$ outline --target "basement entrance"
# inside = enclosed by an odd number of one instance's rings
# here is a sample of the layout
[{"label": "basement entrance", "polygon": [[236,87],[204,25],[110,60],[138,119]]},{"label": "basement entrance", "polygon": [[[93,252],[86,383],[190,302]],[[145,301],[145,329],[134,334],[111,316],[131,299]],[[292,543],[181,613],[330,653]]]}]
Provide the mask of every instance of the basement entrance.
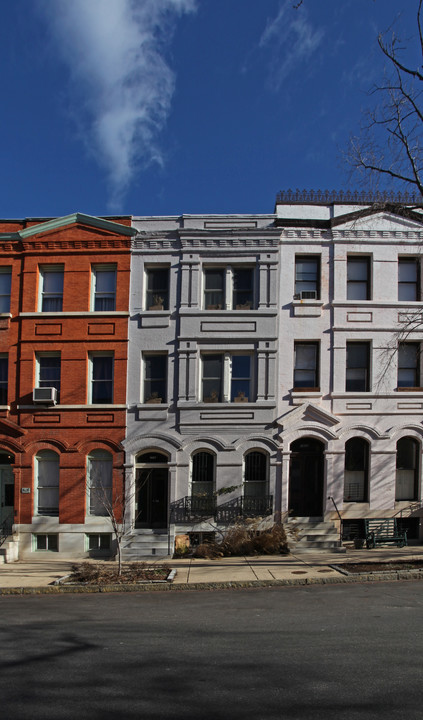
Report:
[{"label": "basement entrance", "polygon": [[324,444],[316,440],[309,438],[303,438],[291,443],[291,451],[289,485],[289,515],[300,517],[321,517],[323,513]]},{"label": "basement entrance", "polygon": [[148,452],[137,457],[135,511],[135,528],[141,528],[162,529],[167,528],[168,522],[168,457],[158,452]]}]

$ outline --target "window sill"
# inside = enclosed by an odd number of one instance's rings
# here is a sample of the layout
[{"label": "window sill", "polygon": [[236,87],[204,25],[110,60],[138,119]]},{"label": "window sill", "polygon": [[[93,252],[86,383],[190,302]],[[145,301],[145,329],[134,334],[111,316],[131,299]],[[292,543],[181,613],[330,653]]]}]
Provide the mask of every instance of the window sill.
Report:
[{"label": "window sill", "polygon": [[292,300],[293,313],[295,317],[320,317],[324,303],[320,300],[305,299],[303,300]]},{"label": "window sill", "polygon": [[411,386],[409,387],[397,387],[396,390],[398,392],[414,393],[415,392],[423,392],[423,387]]},{"label": "window sill", "polygon": [[19,313],[19,317],[25,317],[29,318],[34,317],[40,318],[41,317],[55,317],[59,318],[68,317],[99,317],[103,318],[108,317],[129,317],[129,311],[74,311],[52,312],[46,312],[38,311],[36,312],[23,312]]},{"label": "window sill", "polygon": [[37,410],[41,411],[52,410],[111,410],[109,409],[118,410],[126,410],[127,406],[126,404],[117,404],[110,403],[106,404],[91,404],[69,405],[60,404],[52,405],[18,405],[17,410],[29,410],[33,411]]}]

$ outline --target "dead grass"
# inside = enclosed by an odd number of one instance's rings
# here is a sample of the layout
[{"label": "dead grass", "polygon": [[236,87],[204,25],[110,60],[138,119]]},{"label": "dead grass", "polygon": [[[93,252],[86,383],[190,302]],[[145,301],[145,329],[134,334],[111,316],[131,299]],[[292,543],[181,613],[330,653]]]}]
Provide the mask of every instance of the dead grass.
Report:
[{"label": "dead grass", "polygon": [[148,582],[166,579],[170,571],[170,567],[165,564],[150,564],[143,562],[124,563],[122,567],[122,574],[118,576],[118,567],[104,564],[98,564],[85,562],[72,565],[70,578],[66,579],[68,583],[78,583],[92,585],[127,584],[134,584],[142,582]]},{"label": "dead grass", "polygon": [[221,538],[211,542],[205,542],[196,547],[193,552],[194,557],[216,559],[220,557],[252,555],[285,554],[289,552],[285,530],[282,524],[275,524],[270,527],[264,527],[261,519],[255,520],[247,519],[232,525]]}]

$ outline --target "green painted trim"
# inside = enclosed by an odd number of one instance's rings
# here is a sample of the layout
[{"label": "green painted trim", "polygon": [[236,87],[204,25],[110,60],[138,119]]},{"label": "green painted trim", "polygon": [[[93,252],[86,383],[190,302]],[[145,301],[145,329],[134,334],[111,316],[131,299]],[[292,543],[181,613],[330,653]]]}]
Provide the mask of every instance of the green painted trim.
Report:
[{"label": "green painted trim", "polygon": [[52,219],[52,220],[25,229],[18,232],[18,235],[23,239],[42,233],[62,228],[74,224],[79,223],[85,225],[94,227],[127,236],[134,236],[138,231],[134,228],[122,225],[113,221],[105,220],[101,218],[76,212],[70,215]]}]

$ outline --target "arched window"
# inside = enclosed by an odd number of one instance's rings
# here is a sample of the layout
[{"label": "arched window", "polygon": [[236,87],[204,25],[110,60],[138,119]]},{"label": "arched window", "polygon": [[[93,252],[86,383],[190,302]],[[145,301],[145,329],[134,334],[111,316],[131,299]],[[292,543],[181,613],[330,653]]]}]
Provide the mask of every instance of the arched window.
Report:
[{"label": "arched window", "polygon": [[397,501],[406,500],[416,500],[418,497],[418,474],[419,470],[418,455],[419,445],[415,439],[408,437],[403,437],[397,443],[396,466],[396,483],[395,498]]},{"label": "arched window", "polygon": [[89,514],[99,516],[108,516],[112,510],[112,491],[113,459],[111,453],[101,449],[94,450],[88,455],[87,462],[87,483],[89,502]]},{"label": "arched window", "polygon": [[348,440],[345,446],[345,461],[344,484],[344,502],[368,502],[368,470],[369,446],[366,440],[357,437]]},{"label": "arched window", "polygon": [[215,457],[211,452],[202,451],[194,454],[192,458],[192,497],[212,497],[214,489],[215,461]]},{"label": "arched window", "polygon": [[37,515],[55,516],[59,516],[59,455],[55,452],[51,450],[41,450],[36,456],[37,502]]},{"label": "arched window", "polygon": [[268,469],[267,454],[260,451],[253,451],[245,454],[244,465],[244,497],[263,497],[267,495],[268,485]]}]

